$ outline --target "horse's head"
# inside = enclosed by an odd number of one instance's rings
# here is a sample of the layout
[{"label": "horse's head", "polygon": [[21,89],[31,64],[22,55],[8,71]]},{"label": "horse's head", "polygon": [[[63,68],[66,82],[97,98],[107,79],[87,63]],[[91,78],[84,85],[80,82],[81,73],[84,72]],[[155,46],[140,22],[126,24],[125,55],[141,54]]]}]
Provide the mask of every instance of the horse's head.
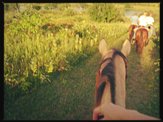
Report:
[{"label": "horse's head", "polygon": [[100,42],[99,47],[99,51],[103,57],[108,51],[107,44],[105,40],[103,38]]},{"label": "horse's head", "polygon": [[[130,52],[131,46],[129,40],[126,40],[123,44],[121,52],[115,49],[108,50],[105,40],[101,40],[100,44],[99,45],[99,51],[102,56],[102,58],[99,69],[98,70],[96,76],[96,88],[95,92],[96,96],[96,106],[98,106],[106,102],[111,102],[115,104],[121,105],[121,106],[125,107],[125,83],[124,79],[126,79],[127,63],[126,57]],[[118,81],[115,79],[119,79]]]},{"label": "horse's head", "polygon": [[[103,58],[108,52],[109,52],[106,41],[103,39],[102,39],[99,44],[99,51]],[[129,40],[127,39],[126,39],[122,46],[121,52],[122,52],[124,56],[125,54],[126,58],[129,54],[131,50],[131,44]]]},{"label": "horse's head", "polygon": [[127,56],[126,57],[130,54],[131,50],[131,44],[129,40],[127,39],[126,39],[122,46],[121,53],[122,51],[123,55]]}]

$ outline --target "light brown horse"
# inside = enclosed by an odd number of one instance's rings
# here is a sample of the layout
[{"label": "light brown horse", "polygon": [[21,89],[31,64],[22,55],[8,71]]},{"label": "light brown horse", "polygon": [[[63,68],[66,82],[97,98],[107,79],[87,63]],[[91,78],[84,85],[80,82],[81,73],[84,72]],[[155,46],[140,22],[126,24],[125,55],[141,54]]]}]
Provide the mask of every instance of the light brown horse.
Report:
[{"label": "light brown horse", "polygon": [[135,35],[136,33],[135,38],[136,51],[140,56],[142,54],[143,50],[143,49],[148,43],[149,42],[148,37],[148,30],[146,28],[142,27],[141,27],[136,31]]},{"label": "light brown horse", "polygon": [[[101,40],[100,44],[99,45],[99,52],[101,53],[102,57],[102,58],[99,69],[96,74],[96,83],[95,94],[96,102],[95,107],[96,107],[106,102],[113,102],[113,103],[121,106],[124,107],[126,106],[126,88],[125,84],[127,73],[127,60],[126,58],[129,54],[131,49],[131,45],[128,39],[123,44],[121,51],[119,51],[115,49],[108,50],[105,40]],[[99,120],[102,116],[99,115]]]}]

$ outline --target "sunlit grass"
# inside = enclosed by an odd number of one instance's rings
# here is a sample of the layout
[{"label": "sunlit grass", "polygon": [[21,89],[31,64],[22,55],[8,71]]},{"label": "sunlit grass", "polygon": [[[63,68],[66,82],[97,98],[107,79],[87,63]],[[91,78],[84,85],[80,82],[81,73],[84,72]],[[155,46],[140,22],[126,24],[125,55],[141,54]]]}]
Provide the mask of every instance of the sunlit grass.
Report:
[{"label": "sunlit grass", "polygon": [[143,53],[140,59],[141,66],[143,67],[144,71],[149,71],[148,67],[149,68],[151,68],[154,62],[154,60],[151,55],[152,50],[154,47],[154,43],[150,40],[149,44],[145,47],[144,48]]},{"label": "sunlit grass", "polygon": [[[98,42],[103,38],[105,38],[111,48],[116,47],[116,45],[121,44],[116,38],[123,36],[127,31],[128,27],[127,23],[98,23],[87,21],[89,16],[64,16],[61,18],[52,17],[52,13],[46,15],[42,17],[40,13],[36,11],[26,11],[23,15],[18,18],[20,19],[15,19],[9,26],[5,28],[5,78],[6,83],[14,86],[20,84],[23,89],[27,89],[30,85],[28,81],[26,85],[25,84],[26,79],[29,75],[38,76],[43,82],[45,79],[44,74],[53,72],[57,71],[68,70],[71,66],[71,60],[68,60],[70,55],[72,55],[76,57],[81,56],[86,56],[92,53],[97,47]],[[10,64],[13,68],[13,70],[9,70],[11,69]],[[27,22],[31,19],[31,23]],[[20,49],[24,48],[24,50]],[[15,50],[14,52],[11,50]],[[22,77],[22,79],[18,78]],[[17,72],[20,71],[20,73]]]}]

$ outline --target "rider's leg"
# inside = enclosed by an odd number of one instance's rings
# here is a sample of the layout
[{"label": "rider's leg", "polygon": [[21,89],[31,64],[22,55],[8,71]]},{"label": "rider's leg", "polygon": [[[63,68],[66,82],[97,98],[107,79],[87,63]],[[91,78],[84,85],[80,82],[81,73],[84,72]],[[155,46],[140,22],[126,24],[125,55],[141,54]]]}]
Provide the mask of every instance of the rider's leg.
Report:
[{"label": "rider's leg", "polygon": [[151,24],[148,29],[148,39],[150,39],[152,35],[157,36],[156,33],[155,29]]}]

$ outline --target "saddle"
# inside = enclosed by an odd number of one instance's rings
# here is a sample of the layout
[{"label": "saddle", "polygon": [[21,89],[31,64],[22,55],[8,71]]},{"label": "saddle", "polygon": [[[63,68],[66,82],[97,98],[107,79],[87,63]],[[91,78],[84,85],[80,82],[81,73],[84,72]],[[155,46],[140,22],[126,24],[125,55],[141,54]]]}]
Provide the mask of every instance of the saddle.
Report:
[{"label": "saddle", "polygon": [[144,26],[137,26],[138,29],[142,29],[142,28],[147,30],[148,32],[149,30],[149,28]]}]

